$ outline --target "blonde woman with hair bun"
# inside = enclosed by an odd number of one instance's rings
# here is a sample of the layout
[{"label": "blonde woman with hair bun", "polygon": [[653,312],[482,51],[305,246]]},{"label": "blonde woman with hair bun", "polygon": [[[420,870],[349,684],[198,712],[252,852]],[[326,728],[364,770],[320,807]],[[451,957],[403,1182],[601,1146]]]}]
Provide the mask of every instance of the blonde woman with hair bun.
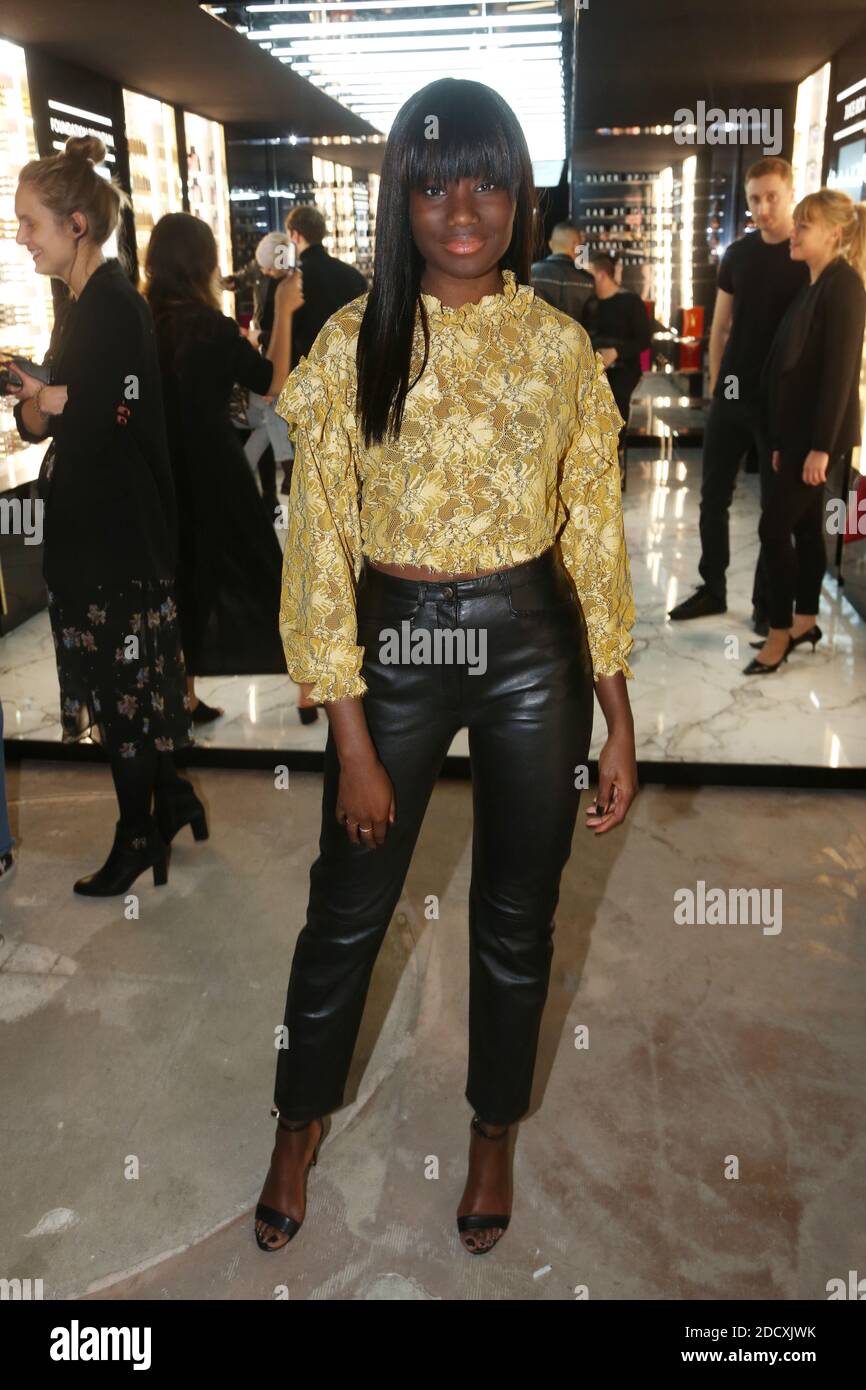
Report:
[{"label": "blonde woman with hair bun", "polygon": [[51,347],[50,385],[18,368],[16,418],[22,438],[35,443],[51,437],[38,482],[45,511],[43,569],[56,654],[64,742],[82,737],[94,728],[111,765],[119,809],[113,846],[103,867],[75,882],[75,892],[95,897],[122,894],[149,867],[156,885],[167,881],[166,841],[183,824],[191,823],[197,839],[208,834],[203,809],[189,784],[177,776],[171,752],[191,742],[189,702],[174,594],[177,525],[175,497],[166,441],[158,357],[152,315],[116,258],[106,259],[102,248],[116,230],[127,195],[97,171],[106,149],[97,137],[70,138],[63,153],[29,162],[21,169],[16,193],[17,243],[30,254],[35,272],[64,281],[72,297]]},{"label": "blonde woman with hair bun", "polygon": [[866,313],[866,207],[839,190],[823,188],[804,197],[794,209],[790,257],[807,265],[810,279],[790,306],[774,338],[763,378],[774,478],[759,526],[762,562],[766,567],[771,599],[769,633],[756,658],[745,668],[746,675],[763,675],[778,670],[792,651],[808,641],[814,651],[823,634],[817,622],[821,586],[826,567],[825,524],[825,484],[830,466],[861,442],[859,387]]}]

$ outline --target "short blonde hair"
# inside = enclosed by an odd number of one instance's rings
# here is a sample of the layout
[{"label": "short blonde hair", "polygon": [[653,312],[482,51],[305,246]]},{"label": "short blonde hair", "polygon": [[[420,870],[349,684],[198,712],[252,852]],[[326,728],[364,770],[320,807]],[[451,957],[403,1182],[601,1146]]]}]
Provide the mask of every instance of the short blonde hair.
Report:
[{"label": "short blonde hair", "polygon": [[793,212],[794,221],[810,223],[820,220],[829,226],[840,228],[839,254],[866,280],[866,204],[853,202],[849,195],[840,190],[824,187],[800,200]]}]

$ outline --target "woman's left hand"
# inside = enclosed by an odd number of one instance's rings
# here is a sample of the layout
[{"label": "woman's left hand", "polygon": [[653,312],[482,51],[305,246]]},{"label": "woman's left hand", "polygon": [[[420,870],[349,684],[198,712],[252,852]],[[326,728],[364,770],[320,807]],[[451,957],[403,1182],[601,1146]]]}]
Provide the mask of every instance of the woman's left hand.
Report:
[{"label": "woman's left hand", "polygon": [[806,456],[803,467],[802,480],[806,483],[812,485],[819,485],[825,483],[829,461],[829,453],[813,450]]},{"label": "woman's left hand", "polygon": [[[587,812],[586,828],[593,829],[596,834],[602,834],[622,823],[638,790],[637,771],[633,731],[610,734],[599,755],[599,786],[595,803]],[[602,807],[601,813],[597,811],[596,806]]]},{"label": "woman's left hand", "polygon": [[67,402],[67,387],[59,385],[48,385],[42,387],[36,402],[37,407],[43,415],[56,416],[62,414]]}]

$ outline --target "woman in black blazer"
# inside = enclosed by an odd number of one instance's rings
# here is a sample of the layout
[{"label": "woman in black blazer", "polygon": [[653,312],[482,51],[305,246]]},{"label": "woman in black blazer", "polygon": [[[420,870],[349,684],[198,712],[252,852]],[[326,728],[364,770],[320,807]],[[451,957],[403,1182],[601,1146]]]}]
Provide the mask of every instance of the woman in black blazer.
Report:
[{"label": "woman in black blazer", "polygon": [[[75,892],[98,897],[124,893],[141,872],[152,866],[155,885],[167,881],[166,840],[183,824],[192,823],[197,839],[207,835],[203,811],[189,784],[177,776],[171,751],[190,743],[190,712],[174,592],[176,509],[165,431],[159,365],[150,311],[116,259],[106,259],[101,248],[116,229],[125,193],[95,172],[106,150],[95,136],[68,139],[64,153],[29,162],[21,171],[16,195],[17,241],[31,253],[36,271],[63,280],[73,296],[51,345],[52,385],[21,371],[16,417],[20,434],[31,443],[53,436],[40,470],[39,490],[45,513],[43,567],[58,673],[64,741],[80,738],[95,726],[110,761],[119,807],[114,844],[102,869],[75,882]],[[171,808],[186,798],[186,808],[175,817]]]},{"label": "woman in black blazer", "polygon": [[790,258],[807,263],[811,279],[793,300],[779,326],[766,363],[762,381],[774,478],[758,529],[769,586],[770,630],[757,656],[745,669],[745,674],[766,674],[779,668],[793,648],[808,640],[813,648],[822,635],[817,620],[821,585],[826,566],[824,485],[830,464],[861,441],[859,389],[866,305],[866,204],[855,204],[841,191],[824,188],[804,198],[795,209]]}]

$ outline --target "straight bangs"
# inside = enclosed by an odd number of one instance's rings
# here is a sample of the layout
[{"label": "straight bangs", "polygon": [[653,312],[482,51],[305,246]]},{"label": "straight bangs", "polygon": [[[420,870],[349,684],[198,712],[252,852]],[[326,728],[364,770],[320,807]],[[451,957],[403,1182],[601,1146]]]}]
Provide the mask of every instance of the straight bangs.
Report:
[{"label": "straight bangs", "polygon": [[811,224],[824,219],[824,209],[821,198],[815,192],[804,196],[793,210],[792,217],[793,221]]},{"label": "straight bangs", "polygon": [[419,287],[425,265],[411,234],[410,195],[432,185],[443,188],[466,177],[507,189],[516,204],[511,240],[498,265],[513,272],[518,283],[530,284],[530,269],[540,234],[531,160],[523,131],[512,109],[494,89],[473,81],[445,77],[427,85],[408,99],[395,118],[385,149],[380,176],[373,283],[359,333],[356,362],[358,381],[357,415],[367,446],[386,437],[398,438],[407,393],[415,317],[419,313],[424,340],[423,360],[416,382],[426,367],[429,348],[429,327]]},{"label": "straight bangs", "polygon": [[[396,172],[400,184],[408,190],[417,191],[431,185],[443,186],[464,178],[476,178],[507,188],[515,197],[524,176],[523,163],[496,111],[485,111],[474,101],[463,112],[451,107],[446,117],[420,113],[410,125],[405,142],[400,149]],[[438,135],[426,135],[425,131],[438,129]]]}]

